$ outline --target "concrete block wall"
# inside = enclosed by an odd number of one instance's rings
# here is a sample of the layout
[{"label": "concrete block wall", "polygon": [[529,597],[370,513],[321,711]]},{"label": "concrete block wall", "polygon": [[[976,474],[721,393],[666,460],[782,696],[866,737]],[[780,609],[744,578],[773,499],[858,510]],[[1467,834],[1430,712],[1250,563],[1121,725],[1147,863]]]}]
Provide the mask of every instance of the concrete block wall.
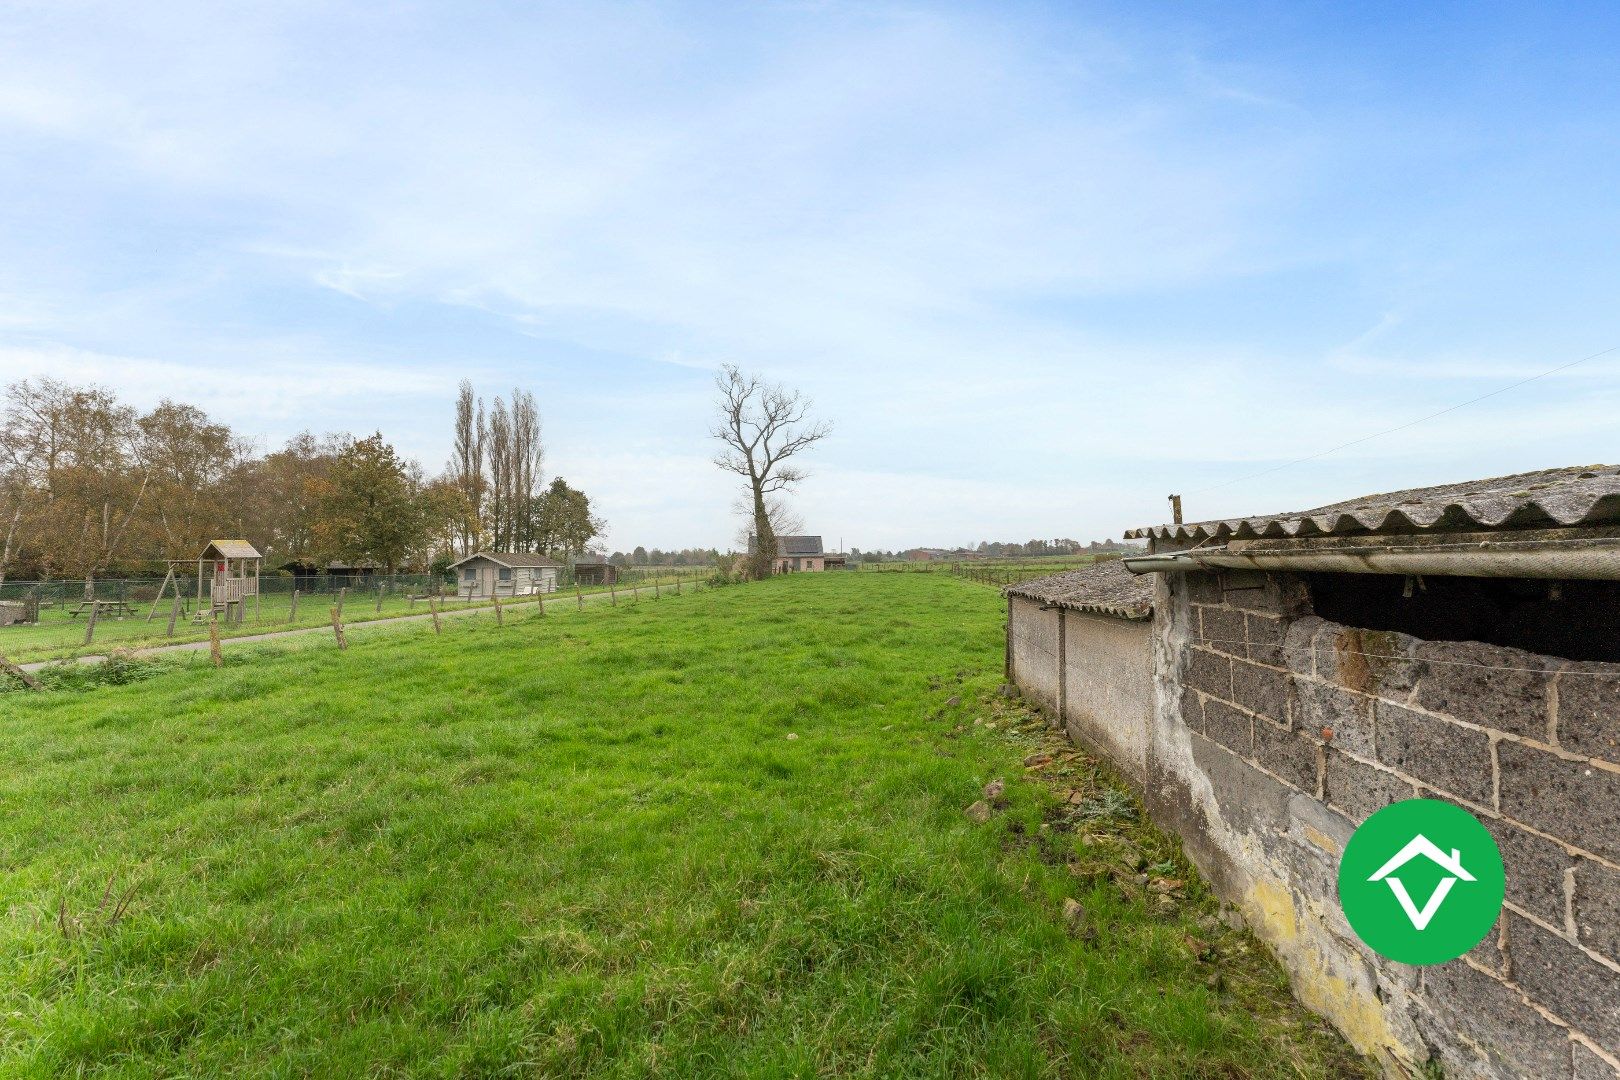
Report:
[{"label": "concrete block wall", "polygon": [[1024,598],[1012,597],[1009,602],[1009,619],[1010,677],[1026,698],[1050,715],[1058,715],[1060,703],[1059,611]]},{"label": "concrete block wall", "polygon": [[[1168,576],[1160,583],[1154,645],[1158,701],[1148,762],[1150,810],[1182,834],[1194,859],[1285,961],[1302,999],[1331,1017],[1359,1047],[1410,1073],[1435,1060],[1449,1077],[1620,1078],[1620,677],[1620,665],[1577,663],[1479,643],[1430,641],[1332,624],[1312,615],[1306,584],[1294,576],[1229,573]],[[1498,840],[1507,870],[1508,903],[1496,932],[1466,958],[1420,970],[1390,963],[1366,950],[1349,929],[1337,904],[1336,859],[1353,828],[1383,805],[1413,796],[1454,800],[1484,821]]]},{"label": "concrete block wall", "polygon": [[1060,719],[1071,739],[1111,759],[1126,777],[1139,785],[1144,781],[1153,697],[1149,622],[1061,608],[1014,596],[1009,603],[1009,675],[1026,699],[1052,717]]}]

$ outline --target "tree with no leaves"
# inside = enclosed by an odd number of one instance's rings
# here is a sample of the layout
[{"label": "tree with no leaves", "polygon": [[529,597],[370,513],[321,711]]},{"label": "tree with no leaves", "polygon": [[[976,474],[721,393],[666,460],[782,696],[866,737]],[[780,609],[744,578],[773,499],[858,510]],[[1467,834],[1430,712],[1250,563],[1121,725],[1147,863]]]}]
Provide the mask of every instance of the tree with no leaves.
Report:
[{"label": "tree with no leaves", "polygon": [[749,571],[755,578],[769,575],[777,547],[771,512],[775,494],[788,490],[807,475],[790,460],[831,433],[830,423],[809,421],[810,401],[799,392],[746,375],[733,365],[725,365],[715,381],[718,391],[718,420],[711,434],[724,445],[714,462],[721,468],[747,479],[755,544],[749,555]]}]

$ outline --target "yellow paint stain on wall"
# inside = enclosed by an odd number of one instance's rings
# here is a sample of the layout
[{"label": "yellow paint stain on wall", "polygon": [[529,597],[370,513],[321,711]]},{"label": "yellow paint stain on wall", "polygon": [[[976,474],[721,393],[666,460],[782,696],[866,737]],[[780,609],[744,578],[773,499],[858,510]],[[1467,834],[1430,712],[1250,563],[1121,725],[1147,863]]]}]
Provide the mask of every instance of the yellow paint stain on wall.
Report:
[{"label": "yellow paint stain on wall", "polygon": [[1251,885],[1242,907],[1257,935],[1264,940],[1295,974],[1294,987],[1302,1003],[1330,1020],[1360,1052],[1373,1055],[1388,1051],[1401,1058],[1406,1056],[1387,1024],[1382,1004],[1373,994],[1332,973],[1322,955],[1301,932],[1301,917],[1292,892],[1280,881],[1260,878]]}]

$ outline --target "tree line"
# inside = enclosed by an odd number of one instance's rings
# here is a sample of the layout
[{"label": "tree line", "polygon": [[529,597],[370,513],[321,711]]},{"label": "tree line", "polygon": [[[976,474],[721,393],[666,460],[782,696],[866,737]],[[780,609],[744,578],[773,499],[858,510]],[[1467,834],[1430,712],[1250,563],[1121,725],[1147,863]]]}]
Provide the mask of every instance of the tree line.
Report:
[{"label": "tree line", "polygon": [[402,457],[379,431],[367,436],[301,433],[266,454],[194,405],[165,400],[143,413],[104,388],[41,378],[9,384],[0,418],[0,578],[94,578],[161,570],[165,560],[194,558],[212,538],[247,538],[265,555],[268,568],[293,562],[369,564],[386,571],[439,569],[456,557],[479,549],[537,551],[565,557],[582,553],[605,528],[586,495],[559,477],[544,482],[540,416],[532,395],[521,390],[487,405],[463,382],[456,402],[453,456],[443,473],[429,477],[418,462]]}]

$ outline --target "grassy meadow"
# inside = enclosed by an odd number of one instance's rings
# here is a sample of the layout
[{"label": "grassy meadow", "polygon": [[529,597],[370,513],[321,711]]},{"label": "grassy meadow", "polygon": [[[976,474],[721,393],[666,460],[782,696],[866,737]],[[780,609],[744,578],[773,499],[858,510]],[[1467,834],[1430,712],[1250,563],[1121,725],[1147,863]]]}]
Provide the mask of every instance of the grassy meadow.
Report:
[{"label": "grassy meadow", "polygon": [[[358,638],[345,654],[326,644],[239,649],[219,670],[191,661],[151,665],[131,684],[0,695],[0,1076],[672,1076],[1277,1077],[1370,1075],[1365,1064],[1290,998],[1281,974],[1246,933],[1229,929],[1172,842],[1152,829],[1106,770],[1060,743],[1000,686],[1002,602],[992,590],[943,574],[807,574],[549,617],[482,618]],[[963,813],[997,777],[1007,786],[984,821]]]}]

